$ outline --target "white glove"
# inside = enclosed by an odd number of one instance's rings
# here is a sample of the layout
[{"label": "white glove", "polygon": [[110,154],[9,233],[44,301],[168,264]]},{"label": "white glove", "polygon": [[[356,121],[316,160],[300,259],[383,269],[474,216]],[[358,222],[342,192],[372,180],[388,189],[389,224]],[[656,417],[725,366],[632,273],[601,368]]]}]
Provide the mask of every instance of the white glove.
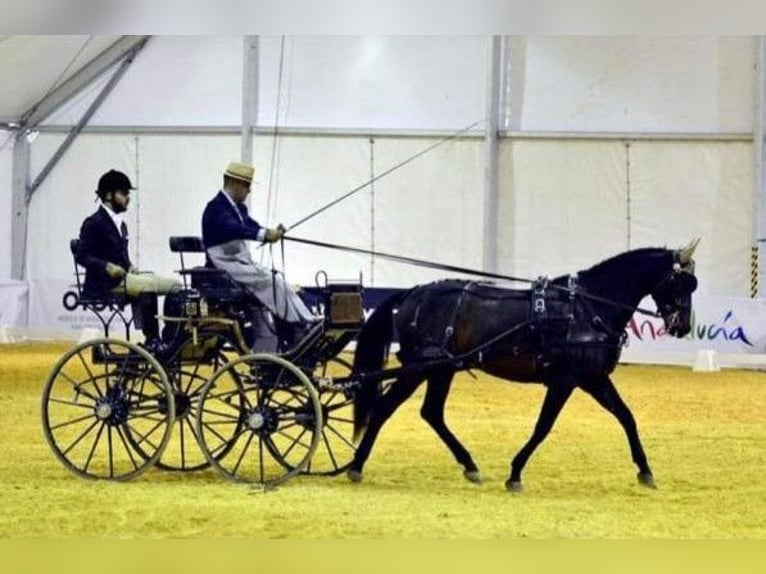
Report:
[{"label": "white glove", "polygon": [[106,272],[111,278],[118,279],[125,277],[126,273],[125,269],[119,265],[108,262],[106,266]]},{"label": "white glove", "polygon": [[267,229],[264,237],[265,241],[269,243],[273,243],[281,240],[285,233],[286,229],[281,223],[274,229]]}]

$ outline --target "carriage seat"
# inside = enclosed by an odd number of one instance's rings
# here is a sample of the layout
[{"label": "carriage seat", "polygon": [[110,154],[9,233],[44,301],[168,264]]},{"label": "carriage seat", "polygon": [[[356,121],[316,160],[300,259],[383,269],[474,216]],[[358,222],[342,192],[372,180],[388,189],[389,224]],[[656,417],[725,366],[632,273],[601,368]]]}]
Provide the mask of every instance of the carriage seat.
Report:
[{"label": "carriage seat", "polygon": [[[185,289],[191,288],[199,291],[205,298],[220,302],[258,304],[257,299],[243,286],[232,277],[228,272],[214,267],[207,257],[205,248],[201,238],[197,236],[173,236],[168,239],[171,252],[179,253],[182,268],[178,272],[182,276]],[[184,254],[197,253],[205,254],[205,265],[200,266],[186,267]]]},{"label": "carriage seat", "polygon": [[76,282],[76,302],[73,307],[78,306],[87,309],[101,310],[106,308],[123,310],[130,302],[128,298],[124,294],[114,293],[110,292],[96,295],[84,296],[83,291],[85,276],[85,271],[78,263],[76,259],[80,238],[70,239],[70,250],[73,257],[74,271]]}]

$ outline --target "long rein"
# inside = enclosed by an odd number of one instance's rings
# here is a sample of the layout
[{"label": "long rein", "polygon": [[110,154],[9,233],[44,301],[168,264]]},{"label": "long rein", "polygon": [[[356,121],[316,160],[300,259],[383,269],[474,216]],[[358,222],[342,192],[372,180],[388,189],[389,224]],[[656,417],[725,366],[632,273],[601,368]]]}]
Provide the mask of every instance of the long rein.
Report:
[{"label": "long rein", "polygon": [[[343,377],[332,382],[332,388],[350,389],[367,380],[383,381],[400,376],[405,373],[413,373],[444,365],[450,365],[462,369],[469,368],[476,356],[481,364],[483,352],[505,338],[537,321],[537,319],[532,319],[516,325],[484,342],[478,346],[464,353],[433,359],[407,366],[384,369],[372,372],[356,373],[351,376]],[[466,274],[493,279],[498,279],[535,285],[539,280],[521,278],[424,260],[324,242],[284,235],[283,239],[309,245],[360,254],[375,256],[390,260],[422,267]],[[565,293],[612,306],[654,317],[662,317],[659,313],[636,306],[631,306],[586,292],[577,287],[548,284],[545,288],[553,288]],[[284,243],[282,242],[282,256],[284,259]]]},{"label": "long rein", "polygon": [[[425,260],[348,246],[289,236],[284,236],[283,240],[353,253],[368,255],[421,267],[453,272],[493,279],[497,279],[534,285],[538,283],[539,279],[522,278],[451,265]],[[659,312],[636,306],[629,305],[589,293],[576,286],[564,286],[548,283],[546,287],[590,300],[655,318],[662,318]]]}]

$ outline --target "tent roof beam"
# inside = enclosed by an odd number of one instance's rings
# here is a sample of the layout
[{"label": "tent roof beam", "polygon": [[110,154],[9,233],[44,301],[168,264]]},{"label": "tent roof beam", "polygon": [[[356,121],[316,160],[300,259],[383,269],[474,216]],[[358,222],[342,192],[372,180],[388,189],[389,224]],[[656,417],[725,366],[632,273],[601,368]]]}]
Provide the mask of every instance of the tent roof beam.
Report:
[{"label": "tent roof beam", "polygon": [[121,38],[94,58],[50,93],[35,104],[24,113],[21,119],[23,126],[27,129],[32,129],[47,118],[98,77],[126,56],[135,54],[143,48],[151,36],[122,36]]}]

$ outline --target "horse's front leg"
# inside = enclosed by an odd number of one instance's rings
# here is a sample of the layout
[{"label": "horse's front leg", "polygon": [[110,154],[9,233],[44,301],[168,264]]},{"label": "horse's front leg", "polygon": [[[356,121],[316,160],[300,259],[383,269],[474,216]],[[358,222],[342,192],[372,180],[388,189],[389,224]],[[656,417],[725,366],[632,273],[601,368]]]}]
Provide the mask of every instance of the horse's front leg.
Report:
[{"label": "horse's front leg", "polygon": [[347,473],[347,478],[353,482],[361,482],[363,475],[363,467],[371,453],[375,441],[383,425],[402,403],[409,398],[423,380],[421,376],[411,376],[404,376],[392,383],[388,390],[373,405],[368,426],[364,433],[355,453],[354,457]]},{"label": "horse's front leg", "polygon": [[617,418],[626,433],[630,447],[633,462],[637,465],[639,471],[637,476],[639,483],[650,488],[657,488],[639,437],[637,426],[631,411],[621,398],[609,376],[606,375],[580,385],[582,389],[592,396],[598,403]]},{"label": "horse's front leg", "polygon": [[422,417],[433,429],[445,444],[457,461],[464,469],[463,476],[472,483],[481,483],[481,475],[469,452],[448,428],[445,421],[445,405],[454,375],[454,371],[446,370],[433,375],[429,376],[424,401],[420,413]]},{"label": "horse's front leg", "polygon": [[509,479],[505,482],[506,489],[512,492],[518,492],[522,491],[521,473],[529,458],[539,444],[546,438],[553,426],[558,415],[574,389],[573,381],[566,379],[557,379],[549,382],[546,395],[533,433],[529,440],[514,458],[511,464],[511,473]]}]

